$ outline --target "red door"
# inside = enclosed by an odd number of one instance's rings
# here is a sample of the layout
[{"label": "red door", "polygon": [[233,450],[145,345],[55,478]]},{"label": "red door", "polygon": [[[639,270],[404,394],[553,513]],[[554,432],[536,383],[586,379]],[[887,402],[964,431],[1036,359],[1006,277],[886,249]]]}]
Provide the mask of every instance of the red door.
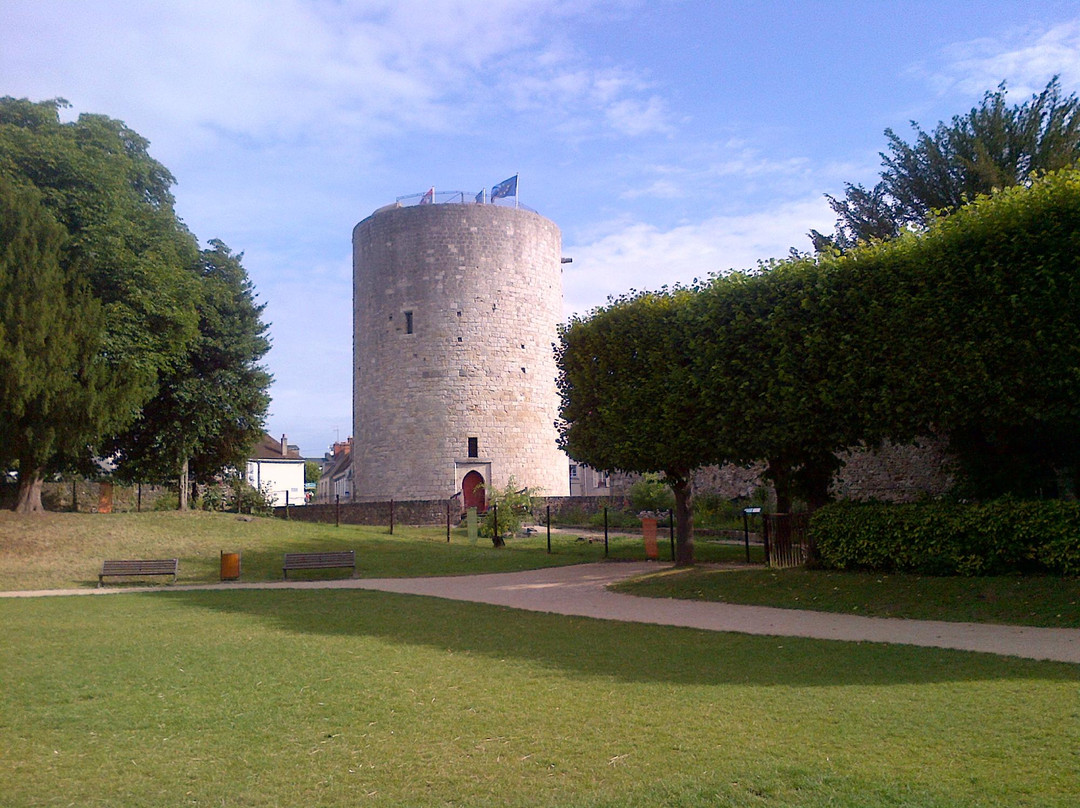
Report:
[{"label": "red door", "polygon": [[486,504],[484,482],[482,475],[476,471],[471,471],[463,477],[462,486],[463,501],[466,510],[471,507],[477,508],[478,512],[483,512],[486,508]]}]

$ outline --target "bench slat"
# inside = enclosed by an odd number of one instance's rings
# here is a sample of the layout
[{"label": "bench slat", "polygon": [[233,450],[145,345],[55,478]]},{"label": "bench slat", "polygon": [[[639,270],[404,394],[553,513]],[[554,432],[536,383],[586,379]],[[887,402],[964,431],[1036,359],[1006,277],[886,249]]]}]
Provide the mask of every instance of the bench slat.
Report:
[{"label": "bench slat", "polygon": [[327,569],[331,568],[350,567],[355,571],[355,551],[342,551],[306,553],[286,553],[284,557],[283,570],[283,575],[286,579],[289,570]]},{"label": "bench slat", "polygon": [[109,576],[172,575],[175,583],[178,572],[178,559],[130,559],[108,560],[103,561],[102,570],[99,576],[99,587],[103,585],[103,578]]}]

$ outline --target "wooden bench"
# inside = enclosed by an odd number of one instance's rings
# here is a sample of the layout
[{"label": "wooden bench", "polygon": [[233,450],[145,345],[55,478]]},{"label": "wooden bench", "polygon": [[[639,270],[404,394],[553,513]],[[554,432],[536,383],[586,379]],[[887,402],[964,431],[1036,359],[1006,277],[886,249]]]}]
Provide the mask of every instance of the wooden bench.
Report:
[{"label": "wooden bench", "polygon": [[178,568],[178,559],[135,560],[105,560],[100,574],[98,587],[103,586],[103,579],[107,576],[133,576],[172,575],[174,584],[177,578]]},{"label": "wooden bench", "polygon": [[339,568],[352,567],[354,577],[356,568],[355,561],[355,550],[343,551],[306,553],[288,553],[284,554],[283,577],[287,579],[288,571]]}]

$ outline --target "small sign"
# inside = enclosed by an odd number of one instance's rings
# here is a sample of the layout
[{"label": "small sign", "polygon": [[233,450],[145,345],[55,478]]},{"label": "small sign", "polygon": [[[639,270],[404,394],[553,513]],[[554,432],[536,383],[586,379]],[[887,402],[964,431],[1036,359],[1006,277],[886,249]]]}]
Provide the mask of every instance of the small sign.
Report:
[{"label": "small sign", "polygon": [[749,515],[756,514],[760,514],[762,510],[761,507],[748,507],[743,509],[745,514]]}]

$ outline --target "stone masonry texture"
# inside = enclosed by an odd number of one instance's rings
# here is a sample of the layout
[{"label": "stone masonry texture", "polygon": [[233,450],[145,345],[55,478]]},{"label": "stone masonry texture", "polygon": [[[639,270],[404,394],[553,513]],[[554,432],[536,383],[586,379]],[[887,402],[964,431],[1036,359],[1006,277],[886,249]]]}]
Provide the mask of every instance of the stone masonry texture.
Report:
[{"label": "stone masonry texture", "polygon": [[[481,474],[487,487],[502,488],[511,480],[555,497],[568,493],[568,462],[557,446],[556,420],[559,406],[553,346],[562,317],[561,234],[554,223],[531,211],[493,205],[445,204],[382,208],[354,227],[354,498],[361,502],[446,499],[461,490],[462,478],[471,470]],[[470,456],[470,438],[475,439],[475,456]]]}]

